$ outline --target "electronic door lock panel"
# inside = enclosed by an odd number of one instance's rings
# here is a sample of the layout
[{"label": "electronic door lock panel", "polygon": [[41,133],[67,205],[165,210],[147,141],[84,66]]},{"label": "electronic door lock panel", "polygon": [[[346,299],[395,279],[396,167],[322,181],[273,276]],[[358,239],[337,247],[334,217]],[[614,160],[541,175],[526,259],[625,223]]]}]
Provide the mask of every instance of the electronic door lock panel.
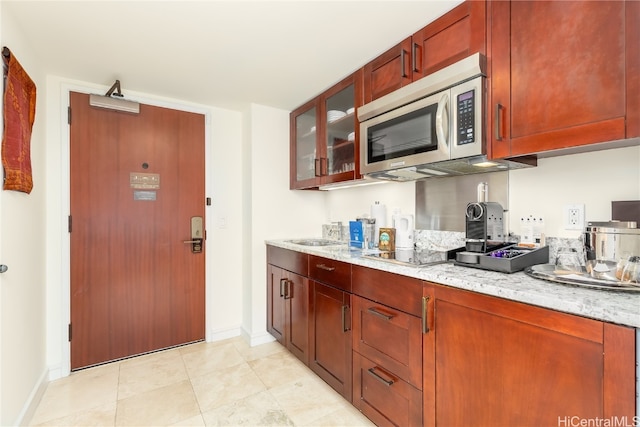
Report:
[{"label": "electronic door lock panel", "polygon": [[183,242],[191,244],[191,249],[192,253],[201,253],[203,248],[204,235],[203,222],[203,218],[198,216],[191,218],[191,239]]}]

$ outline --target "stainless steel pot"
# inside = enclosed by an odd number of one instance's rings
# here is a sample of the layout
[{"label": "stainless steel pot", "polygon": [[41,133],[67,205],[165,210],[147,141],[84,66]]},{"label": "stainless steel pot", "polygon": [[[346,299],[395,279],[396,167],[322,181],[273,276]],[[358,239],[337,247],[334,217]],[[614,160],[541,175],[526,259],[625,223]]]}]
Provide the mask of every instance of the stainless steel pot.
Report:
[{"label": "stainless steel pot", "polygon": [[623,256],[640,255],[640,229],[637,228],[637,222],[631,222],[613,221],[611,222],[589,222],[585,229],[584,238],[587,260],[596,260],[616,262]]}]

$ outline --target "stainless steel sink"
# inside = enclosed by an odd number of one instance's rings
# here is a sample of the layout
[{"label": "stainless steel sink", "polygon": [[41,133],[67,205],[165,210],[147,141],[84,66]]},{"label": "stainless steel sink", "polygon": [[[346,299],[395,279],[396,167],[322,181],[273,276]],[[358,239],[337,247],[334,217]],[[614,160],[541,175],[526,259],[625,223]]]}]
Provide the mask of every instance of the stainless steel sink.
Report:
[{"label": "stainless steel sink", "polygon": [[288,240],[289,243],[305,246],[329,246],[342,244],[342,242],[334,240],[323,239],[317,238],[319,239],[304,239]]}]

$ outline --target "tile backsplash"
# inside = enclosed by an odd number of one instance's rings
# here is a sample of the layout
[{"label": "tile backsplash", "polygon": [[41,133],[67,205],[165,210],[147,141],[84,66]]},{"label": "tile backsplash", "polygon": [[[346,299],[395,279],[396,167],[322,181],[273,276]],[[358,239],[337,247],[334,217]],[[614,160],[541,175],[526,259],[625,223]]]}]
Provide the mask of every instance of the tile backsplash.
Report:
[{"label": "tile backsplash", "polygon": [[[415,250],[440,250],[444,251],[459,248],[465,246],[465,233],[463,232],[432,230],[415,230],[414,234]],[[551,237],[546,237],[545,242],[549,249],[549,263],[555,263],[555,259],[559,248],[573,248],[581,255],[584,266],[584,245],[581,238]],[[348,243],[349,237],[349,226],[341,223],[322,224],[322,237],[327,239],[338,240]],[[518,236],[509,236],[514,243],[518,241]]]}]

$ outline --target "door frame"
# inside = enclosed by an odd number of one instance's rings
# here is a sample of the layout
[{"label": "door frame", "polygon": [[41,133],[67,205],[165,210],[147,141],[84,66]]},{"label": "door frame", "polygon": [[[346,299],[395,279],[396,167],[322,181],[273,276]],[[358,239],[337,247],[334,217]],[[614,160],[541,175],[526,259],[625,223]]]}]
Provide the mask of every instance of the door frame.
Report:
[{"label": "door frame", "polygon": [[[61,247],[59,248],[61,257],[61,293],[60,297],[61,309],[60,337],[61,341],[61,366],[57,375],[50,371],[50,379],[68,376],[71,372],[71,346],[68,337],[68,329],[71,319],[70,294],[71,290],[70,281],[70,234],[68,230],[68,217],[70,213],[70,128],[68,124],[68,112],[70,92],[101,94],[106,92],[109,87],[79,85],[61,82],[60,89],[60,162],[61,167],[60,210],[60,219]],[[212,152],[211,129],[211,110],[205,106],[183,103],[179,101],[156,98],[152,98],[148,95],[127,91],[127,99],[136,101],[143,104],[201,114],[205,117],[205,197],[209,197],[212,186],[211,158]],[[211,336],[212,329],[210,325],[211,311],[211,304],[210,299],[213,292],[213,278],[209,275],[207,266],[210,265],[213,250],[205,250],[205,340]],[[211,226],[213,219],[210,206],[205,205],[205,219],[206,229],[212,232]]]}]

